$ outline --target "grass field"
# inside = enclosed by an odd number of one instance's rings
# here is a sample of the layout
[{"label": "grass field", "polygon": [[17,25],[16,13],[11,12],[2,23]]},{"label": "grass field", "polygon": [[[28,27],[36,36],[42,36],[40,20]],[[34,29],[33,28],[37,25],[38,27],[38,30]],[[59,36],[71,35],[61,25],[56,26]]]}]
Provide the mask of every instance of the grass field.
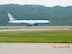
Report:
[{"label": "grass field", "polygon": [[72,43],[72,31],[70,30],[64,30],[60,31],[62,30],[56,31],[52,31],[48,30],[50,31],[33,31],[29,32],[31,31],[25,32],[0,32],[0,42],[24,42],[33,43],[31,42],[36,43]]}]

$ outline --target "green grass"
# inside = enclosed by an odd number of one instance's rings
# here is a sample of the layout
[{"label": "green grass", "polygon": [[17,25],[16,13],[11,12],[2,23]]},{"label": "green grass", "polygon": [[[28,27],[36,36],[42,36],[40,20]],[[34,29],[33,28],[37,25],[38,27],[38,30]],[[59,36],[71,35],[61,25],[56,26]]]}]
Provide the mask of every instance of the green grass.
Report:
[{"label": "green grass", "polygon": [[0,32],[0,42],[27,42],[32,43],[30,42],[37,43],[72,43],[72,31],[67,30],[59,31],[61,30],[57,31],[35,31],[29,32],[31,31],[25,32]]}]

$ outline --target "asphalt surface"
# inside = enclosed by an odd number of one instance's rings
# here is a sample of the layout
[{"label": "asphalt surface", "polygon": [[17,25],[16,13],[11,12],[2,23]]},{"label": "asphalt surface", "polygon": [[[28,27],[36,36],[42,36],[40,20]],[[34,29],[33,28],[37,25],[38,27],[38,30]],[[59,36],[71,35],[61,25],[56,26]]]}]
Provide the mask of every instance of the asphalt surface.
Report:
[{"label": "asphalt surface", "polygon": [[12,32],[23,31],[41,31],[52,30],[70,30],[68,29],[2,29],[4,30],[0,30],[0,32]]},{"label": "asphalt surface", "polygon": [[0,54],[72,54],[72,44],[67,44],[63,43],[65,44],[61,43],[0,43]]},{"label": "asphalt surface", "polygon": [[[20,31],[40,31],[49,30],[51,29],[4,29],[0,30],[0,32],[14,32],[17,31],[15,32]],[[58,30],[59,30],[59,29],[58,28]],[[63,29],[62,28],[62,30],[63,30]]]},{"label": "asphalt surface", "polygon": [[4,32],[17,31],[33,31],[46,30],[72,30],[72,26],[34,26],[30,27],[22,26],[0,26],[0,32]]}]

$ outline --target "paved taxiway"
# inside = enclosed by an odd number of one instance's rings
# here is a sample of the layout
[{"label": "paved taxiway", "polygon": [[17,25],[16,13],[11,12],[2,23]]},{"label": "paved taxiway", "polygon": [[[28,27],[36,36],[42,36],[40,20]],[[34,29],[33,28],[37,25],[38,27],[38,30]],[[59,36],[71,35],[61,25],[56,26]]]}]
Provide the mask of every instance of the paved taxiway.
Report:
[{"label": "paved taxiway", "polygon": [[[0,43],[0,54],[72,54],[72,44],[67,44],[63,43],[65,44],[61,43],[62,44],[58,43]],[[69,48],[53,48],[53,45],[60,46],[65,46],[69,45],[71,47]]]},{"label": "paved taxiway", "polygon": [[4,32],[17,31],[33,31],[46,30],[72,30],[72,26],[34,26],[30,27],[22,26],[0,26],[0,32]]},{"label": "paved taxiway", "polygon": [[26,26],[0,26],[0,29],[71,29],[72,27],[72,26],[30,26],[32,27]]},{"label": "paved taxiway", "polygon": [[3,29],[5,30],[0,30],[0,32],[12,32],[23,31],[41,31],[52,30],[71,30],[69,29]]}]

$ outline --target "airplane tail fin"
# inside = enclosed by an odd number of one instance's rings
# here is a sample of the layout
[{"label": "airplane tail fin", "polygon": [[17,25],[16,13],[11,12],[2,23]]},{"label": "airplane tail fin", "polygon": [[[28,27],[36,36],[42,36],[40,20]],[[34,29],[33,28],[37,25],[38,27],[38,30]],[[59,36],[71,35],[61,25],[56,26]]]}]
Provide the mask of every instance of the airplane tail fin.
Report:
[{"label": "airplane tail fin", "polygon": [[8,14],[9,20],[11,21],[15,21],[16,20],[9,12]]}]

